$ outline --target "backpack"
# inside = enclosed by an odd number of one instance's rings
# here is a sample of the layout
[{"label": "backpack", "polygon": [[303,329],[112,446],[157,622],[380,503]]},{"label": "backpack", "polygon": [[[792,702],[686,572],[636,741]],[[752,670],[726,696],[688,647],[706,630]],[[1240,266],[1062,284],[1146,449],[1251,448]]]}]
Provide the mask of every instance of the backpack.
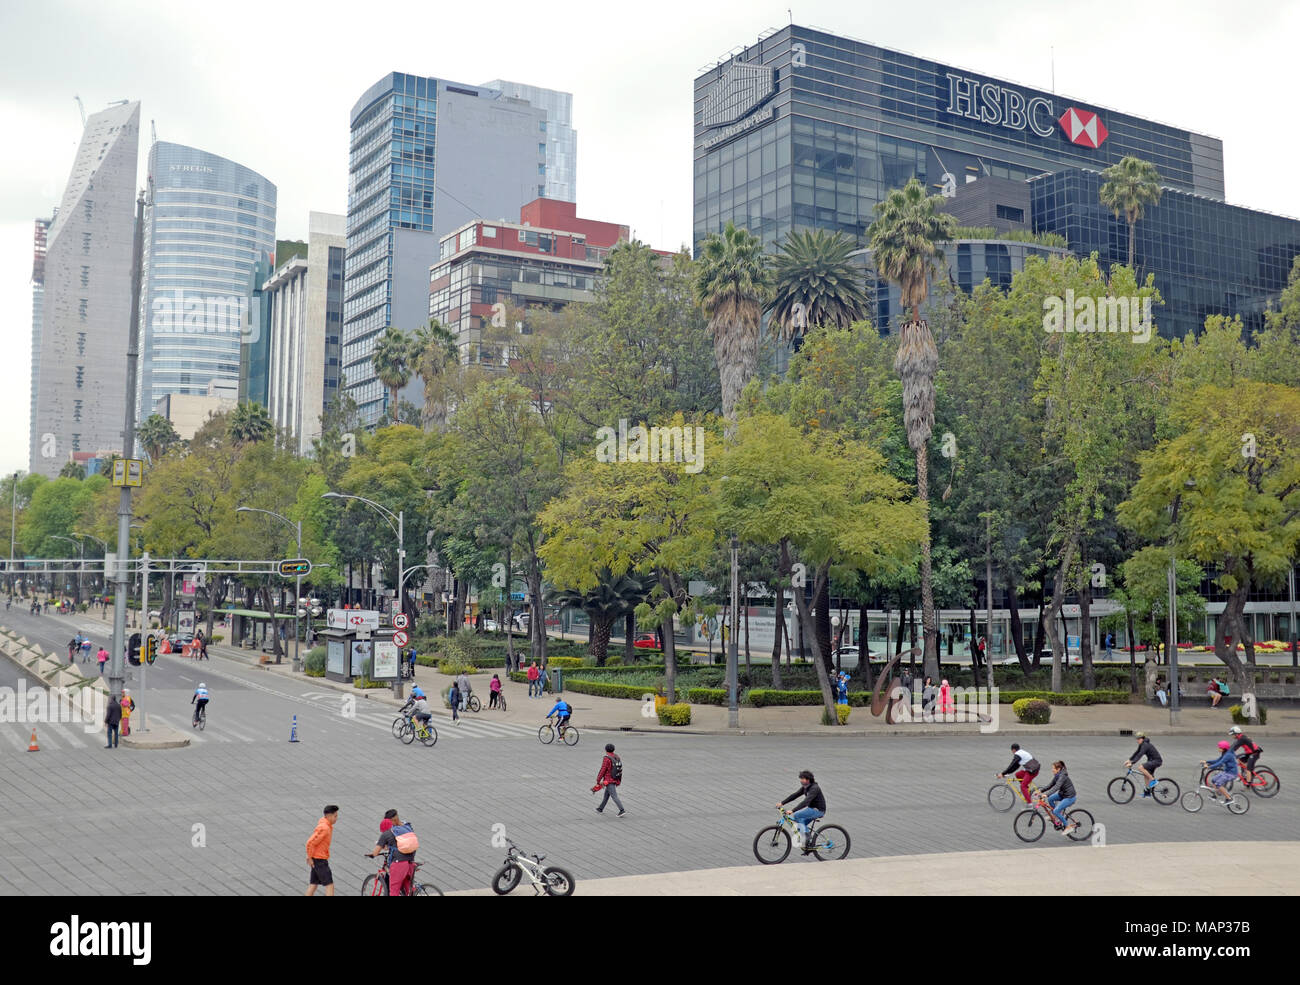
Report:
[{"label": "backpack", "polygon": [[611,760],[610,777],[613,781],[620,782],[623,776],[623,767],[620,756],[610,756]]},{"label": "backpack", "polygon": [[1226,696],[1230,694],[1230,690],[1228,684],[1225,682],[1221,682],[1218,686],[1219,691],[1222,695]]},{"label": "backpack", "polygon": [[1033,774],[1039,773],[1041,769],[1041,765],[1036,758],[1031,758],[1023,763],[1021,768],[1028,773]]},{"label": "backpack", "polygon": [[396,842],[397,851],[402,854],[413,854],[418,850],[419,846],[418,838],[409,825],[401,825],[405,830],[400,832],[396,826],[393,830]]}]

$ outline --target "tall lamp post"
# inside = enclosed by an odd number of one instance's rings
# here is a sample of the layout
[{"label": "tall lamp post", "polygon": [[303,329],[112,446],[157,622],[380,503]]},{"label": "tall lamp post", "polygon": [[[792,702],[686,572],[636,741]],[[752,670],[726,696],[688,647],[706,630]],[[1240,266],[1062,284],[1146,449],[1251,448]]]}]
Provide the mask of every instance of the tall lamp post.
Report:
[{"label": "tall lamp post", "polygon": [[[295,632],[295,645],[292,666],[293,672],[301,672],[303,668],[300,655],[299,624],[299,610],[301,595],[301,573],[295,576],[294,618]],[[301,520],[293,521],[278,513],[263,509],[242,506],[237,508],[236,512],[250,512],[261,513],[272,516],[284,522],[296,531],[296,557],[301,558],[302,554],[301,537]]]},{"label": "tall lamp post", "polygon": [[322,493],[322,498],[327,498],[345,500],[356,500],[364,503],[376,510],[385,520],[398,538],[397,604],[404,613],[404,603],[401,586],[404,579],[404,511],[399,511],[395,514],[390,510],[382,505],[364,497],[333,492]]},{"label": "tall lamp post", "polygon": [[729,689],[729,709],[728,724],[730,728],[739,728],[738,705],[738,618],[739,596],[738,569],[738,537],[733,533],[730,538],[731,592],[730,620],[731,624],[727,658]]},{"label": "tall lamp post", "polygon": [[[107,555],[107,543],[93,535],[73,531],[73,537],[83,537],[94,541],[101,546],[102,551]],[[103,612],[106,619],[106,607]],[[84,550],[83,552],[83,559],[84,557]]]},{"label": "tall lamp post", "polygon": [[74,544],[78,549],[80,560],[80,566],[78,570],[77,604],[80,605],[83,586],[84,558],[84,545],[70,537],[59,535],[49,535],[51,539],[60,539]]},{"label": "tall lamp post", "polygon": [[13,476],[11,484],[11,539],[9,556],[10,560],[9,568],[10,572],[9,579],[9,594],[13,595],[14,585],[14,564],[16,544],[15,534],[16,530],[16,492],[20,473],[16,471]]}]

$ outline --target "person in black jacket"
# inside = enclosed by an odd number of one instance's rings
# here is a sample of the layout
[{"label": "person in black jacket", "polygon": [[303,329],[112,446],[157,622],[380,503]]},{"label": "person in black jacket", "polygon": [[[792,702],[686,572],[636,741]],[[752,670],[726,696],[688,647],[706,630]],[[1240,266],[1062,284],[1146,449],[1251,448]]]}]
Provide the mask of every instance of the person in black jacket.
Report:
[{"label": "person in black jacket", "polygon": [[798,774],[801,787],[779,803],[777,807],[782,807],[786,804],[801,797],[804,797],[803,803],[793,812],[792,817],[798,827],[800,846],[806,855],[809,849],[804,846],[808,833],[807,822],[824,817],[826,810],[825,798],[811,771],[804,770]]},{"label": "person in black jacket", "polygon": [[1063,761],[1057,761],[1052,764],[1053,775],[1050,783],[1040,791],[1040,795],[1046,797],[1048,805],[1057,822],[1057,829],[1066,835],[1075,830],[1077,824],[1071,823],[1066,827],[1065,810],[1074,804],[1077,798],[1077,793]]},{"label": "person in black jacket", "polygon": [[1154,771],[1163,764],[1161,756],[1149,740],[1145,732],[1139,731],[1135,736],[1139,742],[1138,747],[1125,764],[1126,768],[1132,766],[1145,757],[1146,761],[1144,765],[1137,765],[1137,769],[1143,774],[1147,781],[1146,788],[1143,792],[1143,797],[1151,797],[1151,789],[1155,787]]}]

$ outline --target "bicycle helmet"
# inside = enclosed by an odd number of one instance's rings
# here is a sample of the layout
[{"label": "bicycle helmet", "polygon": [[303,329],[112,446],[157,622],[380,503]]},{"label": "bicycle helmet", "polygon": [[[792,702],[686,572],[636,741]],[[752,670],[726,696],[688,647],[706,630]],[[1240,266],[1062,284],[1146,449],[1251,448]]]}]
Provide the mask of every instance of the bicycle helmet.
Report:
[{"label": "bicycle helmet", "polygon": [[1239,727],[1234,725],[1228,730],[1230,735],[1241,735],[1243,730]]},{"label": "bicycle helmet", "polygon": [[1218,747],[1222,750],[1227,750],[1231,748],[1231,744],[1225,740],[1223,740],[1218,743]]},{"label": "bicycle helmet", "polygon": [[200,688],[205,688],[207,687],[206,683],[202,682],[200,682],[198,686]]}]

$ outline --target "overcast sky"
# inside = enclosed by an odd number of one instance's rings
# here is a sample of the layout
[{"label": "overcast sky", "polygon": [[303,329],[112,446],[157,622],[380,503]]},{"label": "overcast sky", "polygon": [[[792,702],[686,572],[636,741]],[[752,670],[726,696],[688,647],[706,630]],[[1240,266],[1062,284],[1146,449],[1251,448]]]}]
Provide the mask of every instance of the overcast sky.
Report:
[{"label": "overcast sky", "polygon": [[[664,249],[689,242],[692,222],[692,85],[698,69],[792,17],[786,6],[723,0],[706,3],[664,0],[649,4],[497,0],[493,4],[280,2],[175,3],[156,0],[2,0],[0,11],[0,307],[8,355],[0,369],[0,473],[27,468],[30,371],[32,221],[58,205],[82,131],[74,95],[93,113],[119,98],[142,101],[141,175],[147,154],[148,122],[155,121],[159,138],[213,151],[258,171],[278,186],[278,237],[305,238],[309,211],[346,211],[348,111],[363,91],[391,69],[473,84],[499,78],[572,92],[578,140],[578,214],[631,225],[636,236]],[[793,20],[1027,85],[1050,89],[1054,48],[1056,92],[1078,100],[1222,137],[1229,202],[1300,217],[1300,183],[1287,169],[1300,159],[1294,111],[1296,42],[1300,35],[1300,4],[1289,0],[1236,9],[1220,1],[1063,3],[1022,0],[936,0],[921,4],[822,0],[794,4]]]}]

